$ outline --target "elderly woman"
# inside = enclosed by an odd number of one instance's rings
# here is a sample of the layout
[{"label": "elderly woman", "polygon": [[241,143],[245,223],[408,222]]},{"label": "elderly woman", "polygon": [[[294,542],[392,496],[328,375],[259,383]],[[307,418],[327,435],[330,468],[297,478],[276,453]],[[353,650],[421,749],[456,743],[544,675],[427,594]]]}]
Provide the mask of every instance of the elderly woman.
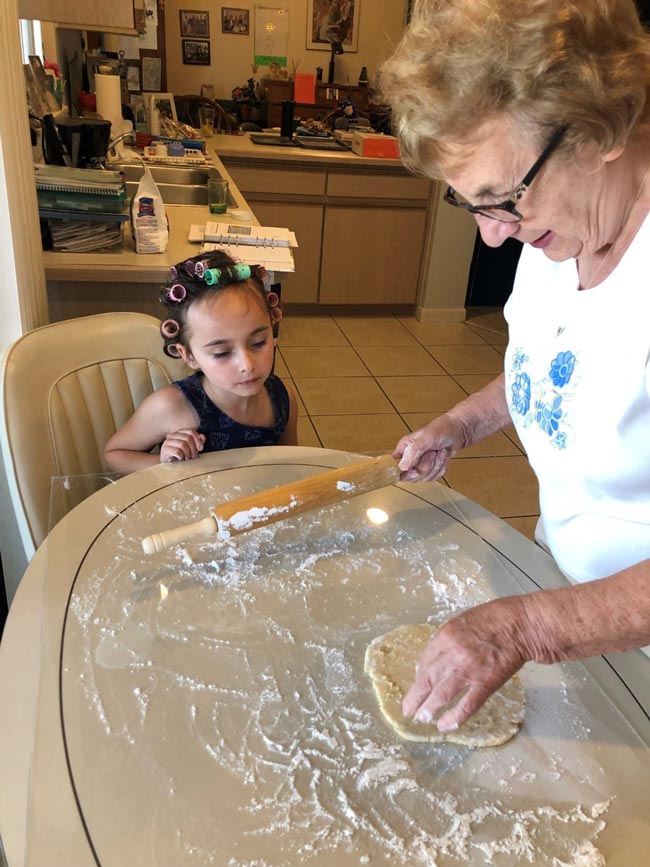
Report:
[{"label": "elderly woman", "polygon": [[441,475],[454,453],[514,423],[539,481],[541,513],[537,536],[574,584],[567,588],[496,600],[467,611],[447,623],[426,649],[403,705],[404,713],[427,723],[448,703],[438,722],[439,730],[454,730],[526,661],[548,663],[637,648],[650,643],[650,106],[650,40],[641,26],[632,0],[421,0],[400,45],[382,70],[382,87],[393,111],[405,160],[418,170],[449,183],[444,200],[474,216],[484,242],[495,247],[512,237],[524,244],[513,292],[504,311],[510,331],[504,374],[420,430],[404,437],[395,447],[404,480],[433,480]]}]

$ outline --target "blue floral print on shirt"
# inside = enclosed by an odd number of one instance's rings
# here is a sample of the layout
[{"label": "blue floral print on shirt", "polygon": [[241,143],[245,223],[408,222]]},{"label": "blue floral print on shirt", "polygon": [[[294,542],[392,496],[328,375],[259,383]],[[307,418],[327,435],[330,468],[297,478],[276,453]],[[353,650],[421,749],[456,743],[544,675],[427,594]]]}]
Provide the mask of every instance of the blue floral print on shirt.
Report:
[{"label": "blue floral print on shirt", "polygon": [[514,408],[519,414],[524,415],[528,412],[530,406],[531,386],[530,378],[526,372],[517,375],[512,385],[512,404]]},{"label": "blue floral print on shirt", "polygon": [[538,424],[541,429],[550,436],[553,436],[558,430],[562,412],[561,408],[562,398],[559,394],[546,401],[542,399],[536,401],[535,410],[535,417]]},{"label": "blue floral print on shirt", "polygon": [[576,358],[574,354],[568,351],[558,353],[551,363],[549,375],[554,385],[558,387],[563,387],[568,383],[574,370]]},{"label": "blue floral print on shirt", "polygon": [[567,423],[570,431],[570,422],[567,418],[565,396],[571,397],[571,394],[560,393],[560,389],[564,389],[572,378],[577,362],[575,354],[569,350],[558,352],[545,370],[549,371],[538,381],[533,381],[528,370],[530,358],[520,347],[513,351],[510,364],[511,370],[510,400],[511,412],[520,416],[524,427],[535,426],[547,436],[550,444],[561,450],[567,449]]}]

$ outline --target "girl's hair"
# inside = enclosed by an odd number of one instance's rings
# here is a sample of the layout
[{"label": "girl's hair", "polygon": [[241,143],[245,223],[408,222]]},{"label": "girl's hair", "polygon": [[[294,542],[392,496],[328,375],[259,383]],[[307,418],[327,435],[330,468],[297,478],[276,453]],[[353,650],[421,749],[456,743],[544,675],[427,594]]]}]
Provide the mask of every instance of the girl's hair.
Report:
[{"label": "girl's hair", "polygon": [[391,106],[404,160],[414,169],[433,177],[442,177],[441,164],[445,143],[457,142],[471,135],[482,122],[497,114],[509,114],[529,137],[532,133],[541,145],[558,127],[569,127],[560,148],[573,153],[579,144],[593,144],[604,154],[627,142],[644,118],[650,84],[650,35],[643,30],[633,0],[423,0],[416,0],[412,20],[393,55],[381,68],[382,99]]},{"label": "girl's hair", "polygon": [[178,343],[189,350],[187,330],[187,313],[193,303],[205,297],[214,296],[227,287],[239,287],[254,294],[258,301],[268,310],[272,323],[277,324],[282,318],[278,294],[267,290],[265,283],[266,271],[262,266],[237,263],[221,249],[207,253],[203,253],[172,266],[168,276],[168,283],[160,292],[160,300],[165,309],[164,318],[159,328],[164,341],[164,353],[171,357],[179,358]]}]

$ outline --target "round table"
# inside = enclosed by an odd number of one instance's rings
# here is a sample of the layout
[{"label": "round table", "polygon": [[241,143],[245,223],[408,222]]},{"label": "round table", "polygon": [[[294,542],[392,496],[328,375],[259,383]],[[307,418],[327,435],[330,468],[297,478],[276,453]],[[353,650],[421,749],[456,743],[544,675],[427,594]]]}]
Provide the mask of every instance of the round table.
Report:
[{"label": "round table", "polygon": [[[217,865],[261,867],[377,864],[491,864],[499,853],[499,865],[573,863],[602,851],[609,865],[641,864],[650,843],[647,745],[650,741],[647,659],[640,653],[561,666],[525,666],[528,714],[519,736],[500,748],[475,751],[447,744],[403,743],[382,719],[362,664],[370,640],[402,623],[440,622],[462,608],[492,597],[566,584],[550,557],[499,519],[440,484],[399,484],[238,536],[229,542],[198,541],[147,557],[142,552],[141,537],[207,516],[209,507],[359,459],[346,453],[320,449],[275,447],[214,453],[177,465],[161,465],[130,475],[88,497],[55,526],[29,566],[12,604],[0,652],[3,709],[0,724],[0,829],[10,865]],[[59,493],[73,489],[80,479],[58,479]]]}]

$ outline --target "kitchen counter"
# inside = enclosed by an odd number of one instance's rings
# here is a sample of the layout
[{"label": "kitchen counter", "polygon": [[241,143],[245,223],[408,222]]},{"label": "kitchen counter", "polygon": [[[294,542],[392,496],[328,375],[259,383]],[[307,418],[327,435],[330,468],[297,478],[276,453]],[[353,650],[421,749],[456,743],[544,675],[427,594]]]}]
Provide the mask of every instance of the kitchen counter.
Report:
[{"label": "kitchen counter", "polygon": [[[86,281],[133,282],[135,276],[143,283],[159,283],[165,276],[170,266],[194,253],[198,250],[186,240],[191,223],[205,223],[209,217],[205,208],[198,206],[166,205],[170,228],[169,243],[164,254],[137,254],[127,225],[123,247],[120,251],[101,253],[62,253],[46,251],[43,256],[47,280]],[[311,152],[292,148],[289,155],[286,148],[254,145],[247,136],[217,135],[206,143],[218,171],[229,181],[231,191],[242,209],[252,210],[221,158],[241,158],[249,162],[254,158],[275,164],[298,161],[306,166],[343,166],[376,170],[377,166],[406,176],[407,172],[399,160],[375,159],[362,158],[349,152]],[[247,225],[260,225],[254,214],[253,221],[246,221]],[[228,222],[238,224],[243,223],[228,215]],[[294,230],[300,227],[290,226]]]},{"label": "kitchen counter", "polygon": [[[399,160],[361,157],[348,151],[336,152],[254,145],[248,134],[242,136],[216,135],[207,144],[217,170],[230,181],[231,191],[241,207],[254,213],[253,225],[285,226],[296,231],[299,246],[294,252],[296,271],[283,279],[283,302],[291,304],[388,306],[416,312],[416,307],[440,307],[445,319],[462,319],[467,276],[474,238],[473,224],[436,219],[440,185],[425,178],[412,176]],[[152,289],[163,281],[170,266],[198,252],[186,239],[191,224],[207,222],[207,208],[200,206],[166,205],[171,230],[168,247],[164,254],[137,255],[127,226],[123,250],[111,253],[43,253],[51,321],[102,312],[128,309],[158,315],[157,293]],[[470,238],[450,269],[447,252],[466,231]]]},{"label": "kitchen counter", "polygon": [[250,134],[241,136],[221,135],[213,138],[210,147],[221,158],[227,157],[229,159],[240,158],[249,161],[253,159],[276,163],[293,163],[298,162],[304,165],[327,166],[347,166],[348,168],[376,170],[380,169],[405,175],[410,174],[401,161],[396,159],[362,157],[349,151],[326,151],[268,145],[258,145],[250,140]]},{"label": "kitchen counter", "polygon": [[[42,253],[47,281],[133,283],[135,279],[142,283],[161,283],[165,278],[170,266],[197,253],[199,246],[191,244],[187,239],[191,224],[203,224],[212,218],[205,207],[193,205],[167,205],[166,210],[169,222],[169,240],[166,252],[159,254],[137,254],[130,232],[130,223],[125,228],[123,248],[115,252],[95,253],[64,253],[48,251]],[[218,156],[212,152],[214,164],[221,175],[229,181],[231,192],[242,210],[250,210],[249,206]],[[231,215],[227,215],[229,223],[252,225],[260,225],[254,214],[252,222],[233,219]]]}]

